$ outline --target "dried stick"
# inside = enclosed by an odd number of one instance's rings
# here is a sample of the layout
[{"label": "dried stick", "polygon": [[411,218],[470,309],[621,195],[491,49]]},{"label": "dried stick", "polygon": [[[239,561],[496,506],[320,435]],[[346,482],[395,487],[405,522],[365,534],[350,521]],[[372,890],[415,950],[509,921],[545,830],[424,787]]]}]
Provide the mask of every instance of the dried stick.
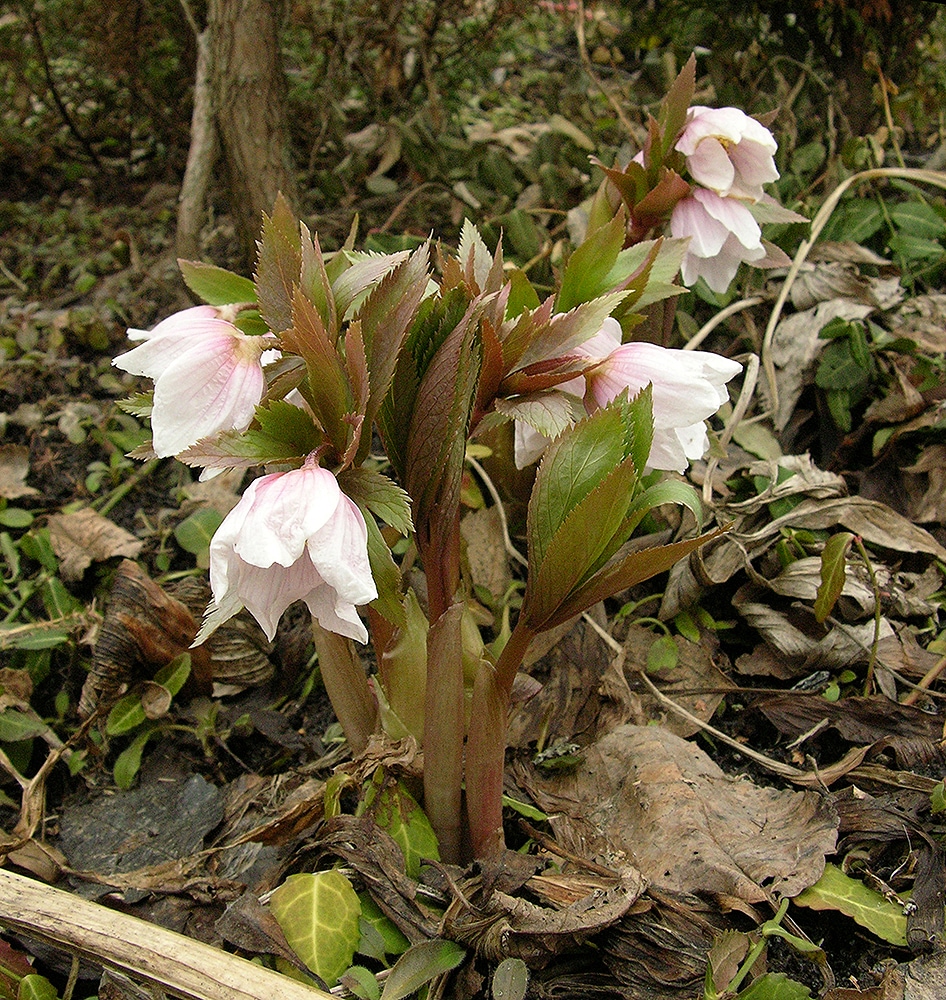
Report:
[{"label": "dried stick", "polygon": [[184,1000],[294,1000],[333,1000],[331,995],[211,946],[140,919],[85,900],[10,871],[0,870],[0,924],[7,930],[25,934],[109,968],[119,970]]}]

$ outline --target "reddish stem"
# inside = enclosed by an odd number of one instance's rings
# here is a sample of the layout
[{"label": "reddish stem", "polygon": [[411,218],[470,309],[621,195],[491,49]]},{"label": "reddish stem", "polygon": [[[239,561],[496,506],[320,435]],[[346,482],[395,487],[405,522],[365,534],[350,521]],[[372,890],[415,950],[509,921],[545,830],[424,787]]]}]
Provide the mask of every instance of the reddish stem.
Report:
[{"label": "reddish stem", "polygon": [[495,666],[483,663],[474,683],[470,725],[467,744],[466,778],[467,811],[473,855],[479,859],[500,851],[504,845],[502,825],[502,800],[505,759],[507,715],[513,681],[535,632],[523,625],[521,618],[509,638]]}]

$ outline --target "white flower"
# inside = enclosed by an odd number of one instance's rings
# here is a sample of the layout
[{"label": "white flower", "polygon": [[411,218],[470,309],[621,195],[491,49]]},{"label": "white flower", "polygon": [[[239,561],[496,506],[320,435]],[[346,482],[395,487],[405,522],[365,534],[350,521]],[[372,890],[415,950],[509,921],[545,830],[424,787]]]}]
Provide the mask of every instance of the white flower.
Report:
[{"label": "white flower", "polygon": [[762,186],[779,177],[774,161],[777,144],[770,131],[757,121],[736,108],[715,109],[696,106],[689,109],[687,123],[674,147],[686,157],[688,170],[696,182],[723,197],[736,197],[756,202],[763,197]]},{"label": "white flower", "polygon": [[210,544],[210,580],[214,601],[195,643],[202,642],[217,627],[246,606],[272,641],[282,613],[296,600],[304,600],[313,616],[325,629],[366,643],[369,635],[355,608],[377,598],[377,590],[371,574],[367,549],[367,528],[361,511],[340,489],[335,475],[309,460],[301,469],[267,475],[254,481],[217,530]]},{"label": "white flower", "polygon": [[246,430],[265,389],[261,357],[272,344],[268,337],[247,336],[226,320],[212,306],[198,306],[177,313],[162,321],[151,332],[130,330],[130,338],[142,341],[138,346],[113,360],[115,366],[132,374],[150,377],[155,383],[151,420],[155,455],[161,457],[176,455],[206,436],[228,429]]},{"label": "white flower", "polygon": [[[729,397],[725,384],[743,368],[739,363],[709,352],[674,350],[643,342],[622,344],[620,323],[609,316],[595,335],[575,349],[598,363],[582,376],[555,388],[584,396],[586,409],[590,412],[605,406],[626,389],[632,397],[651,384],[654,433],[647,464],[650,469],[684,472],[691,461],[702,458],[709,444],[704,421],[715,413]],[[515,425],[515,465],[522,469],[541,455],[550,440],[519,419]]]},{"label": "white flower", "polygon": [[676,238],[689,237],[690,241],[682,262],[681,273],[684,283],[690,287],[702,276],[713,291],[724,294],[742,262],[759,262],[768,255],[761,238],[761,229],[746,205],[734,198],[725,198],[707,189],[697,188],[674,207],[670,223],[671,235]]},{"label": "white flower", "polygon": [[596,335],[577,349],[583,353],[602,359],[599,365],[584,375],[595,404],[603,407],[627,388],[632,397],[649,383],[652,387],[654,434],[648,465],[651,469],[685,471],[690,461],[701,458],[709,445],[704,421],[715,413],[729,397],[724,385],[742,369],[739,363],[708,352],[675,350],[644,342],[622,344],[620,323],[609,317]]}]

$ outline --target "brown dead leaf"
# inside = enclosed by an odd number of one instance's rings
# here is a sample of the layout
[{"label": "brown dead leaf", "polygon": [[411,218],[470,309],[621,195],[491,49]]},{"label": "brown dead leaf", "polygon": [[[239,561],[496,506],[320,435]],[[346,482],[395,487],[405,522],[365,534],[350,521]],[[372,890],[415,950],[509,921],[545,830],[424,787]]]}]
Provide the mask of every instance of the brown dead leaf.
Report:
[{"label": "brown dead leaf", "polygon": [[104,561],[114,557],[136,558],[144,543],[105,517],[87,508],[73,512],[51,515],[48,520],[51,544],[60,561],[60,572],[64,581],[78,581],[92,562]]},{"label": "brown dead leaf", "polygon": [[[573,774],[536,780],[531,791],[541,809],[560,814],[552,819],[557,838],[569,846],[574,819],[581,821],[584,833],[593,824],[607,843],[622,850],[652,885],[679,892],[709,892],[751,905],[775,896],[794,895],[819,879],[825,859],[835,848],[837,815],[818,794],[761,788],[744,779],[730,778],[696,746],[659,727],[625,726],[618,728],[587,750],[584,762]],[[580,854],[585,845],[577,842],[573,848]]]},{"label": "brown dead leaf", "polygon": [[832,703],[818,696],[787,692],[785,694],[768,696],[754,704],[780,732],[792,737],[801,735],[823,720],[846,740],[856,744],[869,744],[888,736],[908,737],[934,741],[942,737],[943,719],[909,705],[902,705],[881,696],[861,697],[848,697]]},{"label": "brown dead leaf", "polygon": [[[658,671],[651,679],[660,682],[661,691],[700,720],[709,721],[725,696],[725,690],[735,687],[715,662],[715,656],[726,657],[720,653],[718,641],[710,633],[704,633],[698,644],[679,636],[672,637],[678,654],[674,668]],[[624,641],[626,671],[647,670],[648,651],[657,637],[652,630],[632,624]],[[659,703],[645,692],[640,697],[647,720],[659,723],[685,739],[699,730],[697,725],[676,714],[665,711]]]},{"label": "brown dead leaf", "polygon": [[898,336],[907,337],[916,341],[920,350],[935,354],[946,352],[946,293],[937,292],[932,294],[911,296],[891,318],[893,332]]},{"label": "brown dead leaf", "polygon": [[0,497],[8,499],[16,499],[21,497],[38,495],[39,491],[25,484],[25,480],[29,472],[29,451],[25,446],[10,444],[0,445]]},{"label": "brown dead leaf", "polygon": [[493,506],[468,513],[462,518],[460,531],[466,544],[466,560],[474,585],[482,587],[497,598],[503,595],[511,579],[509,560],[503,542],[498,508]]}]

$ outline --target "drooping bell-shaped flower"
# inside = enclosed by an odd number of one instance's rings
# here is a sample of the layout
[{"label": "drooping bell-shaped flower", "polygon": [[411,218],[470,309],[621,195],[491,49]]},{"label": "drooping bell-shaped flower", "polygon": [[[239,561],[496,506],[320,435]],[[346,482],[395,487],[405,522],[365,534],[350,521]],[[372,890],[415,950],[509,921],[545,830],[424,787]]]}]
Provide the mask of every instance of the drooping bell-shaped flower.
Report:
[{"label": "drooping bell-shaped flower", "polygon": [[648,466],[653,469],[683,472],[691,461],[702,457],[709,445],[704,421],[715,413],[728,398],[726,383],[742,369],[739,363],[708,352],[675,350],[644,342],[622,344],[620,323],[609,317],[595,336],[581,345],[579,351],[602,361],[584,375],[595,404],[603,407],[626,389],[633,396],[649,383],[652,387],[654,434]]},{"label": "drooping bell-shaped flower", "polygon": [[206,436],[228,429],[246,430],[265,389],[261,355],[273,345],[268,337],[247,336],[210,306],[197,306],[174,314],[161,322],[151,332],[131,330],[129,336],[140,344],[112,361],[115,366],[132,374],[146,376],[154,381],[154,397],[151,417],[154,452],[159,457],[176,455]]},{"label": "drooping bell-shaped flower", "polygon": [[[626,389],[632,397],[651,383],[654,435],[647,464],[650,469],[683,472],[691,461],[701,458],[707,450],[708,438],[704,421],[714,414],[729,397],[725,385],[743,368],[739,363],[708,352],[675,350],[648,343],[622,344],[620,323],[608,316],[598,332],[574,350],[599,363],[577,378],[555,389],[584,395],[585,407],[589,412],[606,405]],[[515,425],[515,464],[521,469],[538,458],[550,440],[519,419]]]},{"label": "drooping bell-shaped flower", "polygon": [[695,106],[689,109],[687,122],[674,147],[685,156],[689,173],[697,183],[723,197],[734,197],[755,202],[763,197],[762,186],[779,178],[774,160],[777,144],[771,132],[759,122],[738,109],[730,107],[717,109]]},{"label": "drooping bell-shaped flower", "polygon": [[213,603],[196,641],[201,643],[214,629],[245,607],[253,616],[272,640],[282,613],[295,601],[304,600],[314,618],[326,629],[366,643],[369,635],[355,608],[377,598],[377,591],[370,569],[367,548],[367,528],[361,511],[341,490],[335,476],[310,458],[301,469],[267,475],[253,481],[216,531],[210,545],[210,575]]},{"label": "drooping bell-shaped flower", "polygon": [[689,243],[682,262],[681,273],[684,283],[690,287],[702,276],[713,291],[724,294],[742,262],[755,263],[767,257],[767,251],[762,242],[760,227],[745,204],[734,198],[725,198],[707,189],[697,188],[675,206],[671,215],[670,228],[672,237],[690,237]]}]

